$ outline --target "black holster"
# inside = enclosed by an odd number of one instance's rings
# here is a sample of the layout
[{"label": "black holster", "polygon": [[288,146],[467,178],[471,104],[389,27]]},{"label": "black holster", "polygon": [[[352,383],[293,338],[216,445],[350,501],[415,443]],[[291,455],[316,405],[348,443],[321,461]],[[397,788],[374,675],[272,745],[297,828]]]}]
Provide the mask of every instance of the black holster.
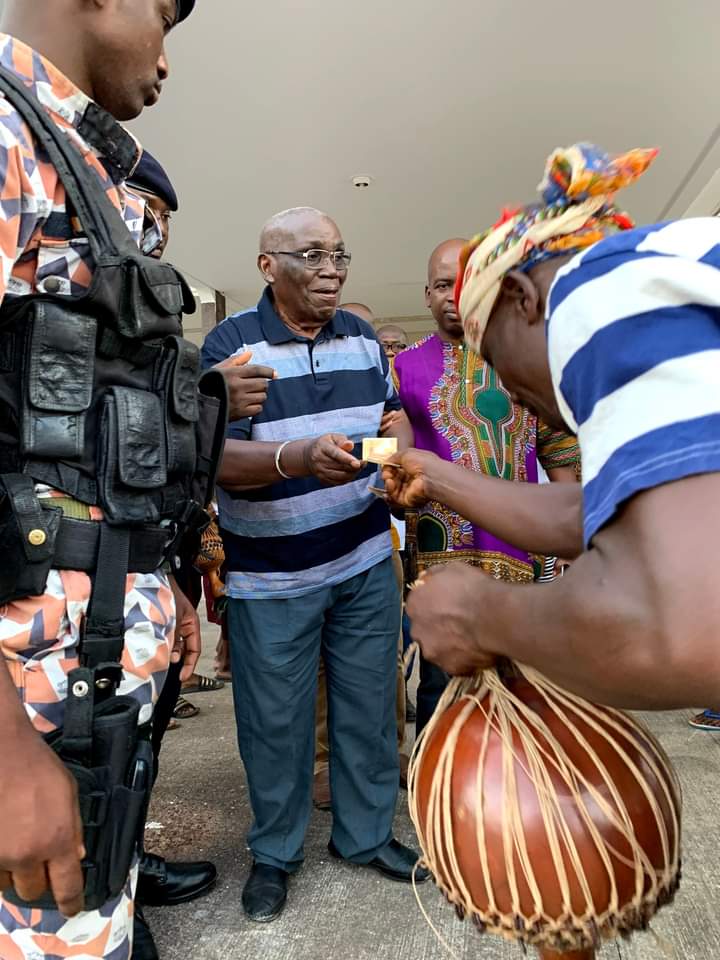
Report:
[{"label": "black holster", "polygon": [[[123,673],[119,663],[124,641],[124,600],[129,548],[129,533],[102,524],[97,571],[93,579],[93,590],[80,647],[80,666],[69,673],[64,725],[44,738],[76,780],[86,853],[83,865],[85,880],[85,910],[98,909],[124,889],[134,857],[140,852],[153,775],[153,758],[150,740],[150,724],[139,726],[140,703],[132,697],[115,695]],[[11,890],[3,893],[5,899],[24,907],[56,908],[56,904],[49,893],[38,901],[26,903]]]}]

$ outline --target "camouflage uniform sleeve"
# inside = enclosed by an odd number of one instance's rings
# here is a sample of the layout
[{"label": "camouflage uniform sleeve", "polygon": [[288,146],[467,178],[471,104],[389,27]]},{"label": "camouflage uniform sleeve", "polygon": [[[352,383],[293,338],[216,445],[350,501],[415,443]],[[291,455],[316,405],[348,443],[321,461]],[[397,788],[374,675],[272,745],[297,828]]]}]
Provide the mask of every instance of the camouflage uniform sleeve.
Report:
[{"label": "camouflage uniform sleeve", "polygon": [[46,218],[48,208],[51,203],[45,192],[41,172],[38,165],[32,135],[13,108],[4,100],[0,100],[0,303],[4,299],[15,265],[27,247],[39,223]]},{"label": "camouflage uniform sleeve", "polygon": [[577,439],[574,435],[568,434],[562,431],[554,431],[547,425],[539,421],[537,429],[537,445],[538,459],[545,471],[560,467],[574,467],[579,477],[580,471],[580,450]]}]

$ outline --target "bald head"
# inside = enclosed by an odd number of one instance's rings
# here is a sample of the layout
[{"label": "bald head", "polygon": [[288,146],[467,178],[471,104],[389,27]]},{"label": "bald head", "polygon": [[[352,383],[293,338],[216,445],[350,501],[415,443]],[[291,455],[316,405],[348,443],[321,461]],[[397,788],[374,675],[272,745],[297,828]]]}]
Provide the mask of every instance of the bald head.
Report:
[{"label": "bald head", "polygon": [[[299,329],[315,336],[318,330],[332,319],[337,310],[342,289],[347,277],[348,265],[344,257],[326,256],[322,252],[345,255],[344,242],[336,223],[326,214],[312,207],[296,207],[277,213],[266,222],[260,233],[260,252],[257,263],[265,282],[271,287],[275,307],[282,320],[296,333]],[[322,251],[310,260],[302,255],[311,251]]]},{"label": "bald head", "polygon": [[367,305],[360,303],[351,303],[342,303],[341,308],[357,316],[369,323],[373,324],[375,320],[373,312]]},{"label": "bald head", "polygon": [[293,243],[300,232],[320,226],[331,225],[339,234],[339,230],[333,220],[325,213],[315,208],[303,206],[288,209],[274,214],[264,225],[261,231],[259,243],[259,253],[282,249],[288,249],[287,244]]},{"label": "bald head", "polygon": [[426,289],[426,305],[430,310],[438,327],[438,336],[449,342],[462,342],[463,330],[454,302],[454,291],[460,253],[467,241],[461,238],[454,238],[443,242],[433,250],[428,263],[428,277]]},{"label": "bald head", "polygon": [[428,285],[431,284],[433,275],[441,267],[448,264],[454,264],[455,271],[457,274],[457,267],[461,251],[468,241],[462,238],[453,238],[443,242],[436,247],[431,254],[428,263]]}]

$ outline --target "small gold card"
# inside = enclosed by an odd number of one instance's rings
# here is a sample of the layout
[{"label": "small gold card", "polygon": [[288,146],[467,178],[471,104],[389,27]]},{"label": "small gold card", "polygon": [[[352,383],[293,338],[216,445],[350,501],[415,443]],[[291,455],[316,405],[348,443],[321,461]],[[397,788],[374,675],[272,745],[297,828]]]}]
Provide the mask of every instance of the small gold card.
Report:
[{"label": "small gold card", "polygon": [[378,464],[384,463],[386,459],[397,452],[398,448],[398,443],[397,438],[364,438],[362,442],[362,459],[365,461]]}]

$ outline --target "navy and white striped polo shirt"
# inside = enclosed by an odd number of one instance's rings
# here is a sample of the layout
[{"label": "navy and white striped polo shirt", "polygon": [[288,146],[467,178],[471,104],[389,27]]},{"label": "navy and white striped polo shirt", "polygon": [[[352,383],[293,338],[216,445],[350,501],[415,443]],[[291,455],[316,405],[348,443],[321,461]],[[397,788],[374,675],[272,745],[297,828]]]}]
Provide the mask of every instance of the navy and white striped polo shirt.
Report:
[{"label": "navy and white striped polo shirt", "polygon": [[[229,572],[226,582],[229,597],[247,599],[296,597],[347,580],[389,557],[392,549],[388,508],[367,489],[376,479],[377,467],[369,464],[351,484],[328,488],[313,477],[278,482],[256,490],[233,493],[218,489],[219,514]],[[252,350],[252,363],[266,364],[277,370],[278,378],[269,384],[268,399],[260,416],[230,424],[228,437],[274,442],[321,435],[331,432],[344,433],[357,444],[355,453],[359,458],[361,438],[377,436],[384,411],[401,409],[385,356],[370,325],[347,311],[339,311],[313,341],[293,334],[278,317],[268,287],[256,308],[228,317],[206,338],[202,353],[204,366],[210,366],[246,349]]]},{"label": "navy and white striped polo shirt", "polygon": [[643,490],[692,475],[720,471],[720,218],[702,218],[652,225],[614,235],[585,250],[559,270],[548,297],[547,312],[549,356],[554,388],[563,417],[579,437],[583,470],[585,545],[616,513],[621,504]]}]

